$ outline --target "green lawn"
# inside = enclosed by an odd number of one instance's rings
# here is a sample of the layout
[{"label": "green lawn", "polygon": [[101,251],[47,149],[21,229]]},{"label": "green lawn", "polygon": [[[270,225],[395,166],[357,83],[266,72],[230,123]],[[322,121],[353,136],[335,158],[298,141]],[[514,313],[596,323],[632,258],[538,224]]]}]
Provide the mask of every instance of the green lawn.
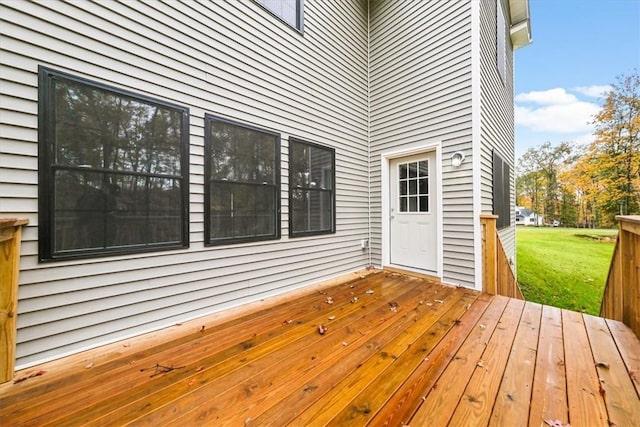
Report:
[{"label": "green lawn", "polygon": [[518,281],[526,300],[568,309],[598,315],[605,283],[614,249],[617,230],[601,230],[539,227],[517,227],[517,269]]}]

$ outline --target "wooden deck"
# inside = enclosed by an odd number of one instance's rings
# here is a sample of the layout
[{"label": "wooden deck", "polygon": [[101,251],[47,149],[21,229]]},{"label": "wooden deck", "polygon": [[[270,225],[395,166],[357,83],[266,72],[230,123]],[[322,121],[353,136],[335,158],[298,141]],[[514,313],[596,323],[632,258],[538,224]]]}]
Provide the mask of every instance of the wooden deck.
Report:
[{"label": "wooden deck", "polygon": [[574,426],[633,426],[640,421],[640,340],[622,323],[517,300],[439,285],[428,280],[387,272],[381,272],[272,303],[264,302],[262,307],[191,322],[18,372],[13,381],[0,386],[0,425],[153,425],[278,426],[339,425],[485,426],[547,425],[555,421]]}]

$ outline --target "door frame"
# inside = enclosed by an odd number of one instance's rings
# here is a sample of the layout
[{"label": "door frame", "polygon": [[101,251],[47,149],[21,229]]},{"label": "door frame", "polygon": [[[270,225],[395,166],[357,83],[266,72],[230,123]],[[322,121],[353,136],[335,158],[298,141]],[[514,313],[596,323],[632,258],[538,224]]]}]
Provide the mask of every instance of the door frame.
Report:
[{"label": "door frame", "polygon": [[[443,273],[443,233],[442,229],[443,223],[442,210],[442,145],[441,141],[437,141],[407,148],[387,151],[381,153],[381,217],[382,239],[381,243],[382,251],[382,268],[386,266],[399,268],[427,274],[434,275],[442,279]],[[389,222],[390,210],[390,160],[419,154],[423,154],[435,151],[435,172],[436,176],[435,183],[437,208],[435,212],[437,216],[436,223],[437,232],[436,243],[437,272],[433,272],[417,269],[411,269],[405,266],[398,266],[391,263],[390,236],[390,226]]]}]

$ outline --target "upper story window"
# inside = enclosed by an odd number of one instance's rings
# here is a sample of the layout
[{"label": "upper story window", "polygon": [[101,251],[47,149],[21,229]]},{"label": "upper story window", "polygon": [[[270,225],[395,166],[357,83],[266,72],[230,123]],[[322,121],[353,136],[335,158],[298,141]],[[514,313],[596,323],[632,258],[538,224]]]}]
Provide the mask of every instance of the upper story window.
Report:
[{"label": "upper story window", "polygon": [[222,119],[206,114],[205,122],[205,242],[210,245],[272,239],[280,238],[280,139],[279,134]]},{"label": "upper story window", "polygon": [[303,4],[304,0],[255,0],[260,4],[275,15],[288,24],[299,31],[303,31]]},{"label": "upper story window", "polygon": [[511,225],[511,186],[510,167],[494,150],[493,155],[493,177],[492,181],[493,189],[493,214],[498,215],[497,223],[496,225],[498,229],[502,229]]},{"label": "upper story window", "polygon": [[292,139],[290,143],[289,154],[289,232],[291,237],[335,232],[335,153],[333,149]]},{"label": "upper story window", "polygon": [[46,68],[40,66],[39,73],[39,204],[39,242],[40,260],[46,260],[120,254],[188,246],[188,109]]},{"label": "upper story window", "polygon": [[503,0],[496,0],[497,13],[496,36],[496,64],[498,72],[503,82],[506,82],[506,24],[502,1]]}]

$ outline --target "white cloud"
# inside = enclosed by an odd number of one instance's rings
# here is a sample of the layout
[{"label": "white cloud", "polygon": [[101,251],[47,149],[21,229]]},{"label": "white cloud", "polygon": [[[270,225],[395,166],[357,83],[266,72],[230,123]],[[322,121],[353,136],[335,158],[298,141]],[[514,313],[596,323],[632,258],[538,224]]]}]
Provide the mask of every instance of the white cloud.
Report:
[{"label": "white cloud", "polygon": [[576,100],[574,102],[546,105],[539,107],[535,107],[515,106],[515,123],[528,128],[536,132],[549,132],[566,134],[573,133],[586,133],[593,132],[593,125],[590,123],[599,110],[599,106],[593,103]]},{"label": "white cloud", "polygon": [[576,96],[568,93],[564,88],[556,88],[543,91],[535,91],[518,94],[515,98],[515,102],[532,103],[545,105],[571,104],[578,101]]},{"label": "white cloud", "polygon": [[600,98],[605,96],[607,92],[610,92],[613,88],[609,85],[593,85],[591,86],[583,86],[572,88],[573,91],[577,92],[590,97],[596,98]]}]

